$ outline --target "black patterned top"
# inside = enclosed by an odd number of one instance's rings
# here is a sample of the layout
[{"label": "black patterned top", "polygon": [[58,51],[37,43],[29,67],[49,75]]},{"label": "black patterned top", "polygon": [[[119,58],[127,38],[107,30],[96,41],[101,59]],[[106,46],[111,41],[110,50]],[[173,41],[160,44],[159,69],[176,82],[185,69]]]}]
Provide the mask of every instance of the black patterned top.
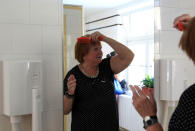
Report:
[{"label": "black patterned top", "polygon": [[191,86],[186,90],[184,92],[181,96],[177,107],[176,108],[174,113],[173,114],[169,123],[169,131],[195,131],[195,84]]},{"label": "black patterned top", "polygon": [[66,76],[64,80],[64,92],[67,91],[67,81],[68,77],[73,73],[76,79],[76,84],[75,96],[72,109],[72,116],[71,131],[119,131],[119,127],[118,116],[116,101],[114,90],[114,85],[113,83],[114,79],[114,75],[111,69],[110,64],[110,58],[107,58],[102,60],[102,61],[99,65],[99,73],[97,77],[95,78],[90,78],[83,74],[80,70],[78,66],[78,65],[71,69]]}]

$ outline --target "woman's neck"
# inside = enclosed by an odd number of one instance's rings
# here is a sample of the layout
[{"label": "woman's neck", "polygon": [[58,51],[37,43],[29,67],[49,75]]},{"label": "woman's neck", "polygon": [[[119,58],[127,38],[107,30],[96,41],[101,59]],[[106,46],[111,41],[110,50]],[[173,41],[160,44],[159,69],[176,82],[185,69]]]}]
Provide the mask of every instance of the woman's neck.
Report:
[{"label": "woman's neck", "polygon": [[87,63],[81,63],[81,65],[84,69],[88,70],[92,70],[96,71],[98,67],[98,65]]},{"label": "woman's neck", "polygon": [[91,65],[87,63],[81,63],[80,66],[81,71],[88,76],[96,76],[98,74],[99,70],[98,65]]}]

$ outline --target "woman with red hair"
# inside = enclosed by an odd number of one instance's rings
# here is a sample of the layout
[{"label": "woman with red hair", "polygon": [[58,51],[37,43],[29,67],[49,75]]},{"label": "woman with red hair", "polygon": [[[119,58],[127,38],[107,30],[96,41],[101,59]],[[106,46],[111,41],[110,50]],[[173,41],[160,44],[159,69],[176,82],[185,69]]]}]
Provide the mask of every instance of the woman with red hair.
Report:
[{"label": "woman with red hair", "polygon": [[[194,84],[189,87],[189,88],[185,90],[181,96],[178,104],[170,120],[169,125],[169,131],[195,131],[195,84]],[[132,90],[133,94],[133,104],[139,114],[143,117],[144,121],[144,128],[148,131],[161,131],[163,130],[160,124],[157,119],[156,112],[157,114],[157,109],[155,100],[152,94],[149,95],[149,99],[137,86],[130,86]],[[191,18],[188,14],[184,14],[184,15],[177,17],[174,21],[174,27],[179,30],[183,30],[183,32],[182,36],[180,40],[179,46],[188,56],[193,62],[195,65],[195,17]],[[178,23],[180,23],[179,27]]]}]

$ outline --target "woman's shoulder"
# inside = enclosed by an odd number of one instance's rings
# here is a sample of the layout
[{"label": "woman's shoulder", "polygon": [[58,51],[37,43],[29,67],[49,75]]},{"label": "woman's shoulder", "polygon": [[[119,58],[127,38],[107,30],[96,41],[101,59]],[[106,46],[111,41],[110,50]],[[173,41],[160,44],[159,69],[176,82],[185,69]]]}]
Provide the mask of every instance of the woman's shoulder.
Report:
[{"label": "woman's shoulder", "polygon": [[78,65],[75,65],[74,67],[67,72],[66,77],[68,77],[72,74],[77,75],[79,71],[79,69]]},{"label": "woman's shoulder", "polygon": [[195,84],[193,84],[184,91],[180,98],[178,105],[175,110],[173,114],[169,123],[169,131],[176,130],[184,130],[188,131],[194,129],[195,124],[194,126],[193,120],[195,119],[195,113],[194,115],[193,111],[195,108]]},{"label": "woman's shoulder", "polygon": [[71,73],[75,73],[73,72],[78,71],[79,67],[78,69],[78,65],[76,65],[71,69],[68,71]]},{"label": "woman's shoulder", "polygon": [[104,58],[100,64],[99,65],[100,70],[107,72],[112,72],[112,70],[110,64],[110,58]]},{"label": "woman's shoulder", "polygon": [[182,98],[188,96],[186,97],[190,97],[194,99],[195,99],[195,84],[192,85],[186,89],[183,93],[181,97]]},{"label": "woman's shoulder", "polygon": [[105,58],[101,60],[103,61],[99,64],[101,65],[99,66],[109,64],[110,62],[110,58]]},{"label": "woman's shoulder", "polygon": [[107,70],[111,68],[110,65],[110,58],[105,58],[103,59],[102,60],[102,61],[99,65],[100,68]]},{"label": "woman's shoulder", "polygon": [[[194,109],[195,105],[195,84],[192,85],[185,90],[182,94],[179,100],[179,105],[182,105],[187,108],[192,108],[193,107]],[[190,104],[190,107],[186,107],[186,104]]]}]

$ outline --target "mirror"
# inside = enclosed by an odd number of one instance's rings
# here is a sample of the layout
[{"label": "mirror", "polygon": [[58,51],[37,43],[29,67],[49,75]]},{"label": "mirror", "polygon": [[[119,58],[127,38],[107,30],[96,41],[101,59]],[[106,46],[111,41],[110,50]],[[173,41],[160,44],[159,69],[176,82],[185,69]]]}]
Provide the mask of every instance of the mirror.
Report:
[{"label": "mirror", "polygon": [[[98,31],[105,35],[114,39],[120,42],[129,48],[134,52],[135,56],[133,62],[125,70],[118,74],[119,79],[127,81],[127,85],[142,85],[141,81],[145,79],[148,75],[151,79],[154,77],[154,1],[152,0],[139,1],[133,0],[122,0],[118,3],[115,1],[103,1],[98,0],[88,1],[83,1],[64,0],[64,54],[64,74],[66,75],[67,71],[68,71],[78,63],[74,58],[74,46],[78,37],[85,34],[90,34],[93,32]],[[129,103],[129,107],[127,109],[123,106],[131,97],[131,93],[130,91],[124,95],[129,96],[127,100],[124,96],[119,96],[118,110],[119,114],[119,125],[122,130],[133,130],[140,131],[144,130],[142,127],[142,119],[136,112],[133,107],[131,103]],[[64,124],[64,131],[71,131],[71,112],[69,115],[65,115]],[[103,59],[107,57],[105,56],[114,50],[105,43],[102,42]],[[127,110],[129,115],[124,114]]]}]

